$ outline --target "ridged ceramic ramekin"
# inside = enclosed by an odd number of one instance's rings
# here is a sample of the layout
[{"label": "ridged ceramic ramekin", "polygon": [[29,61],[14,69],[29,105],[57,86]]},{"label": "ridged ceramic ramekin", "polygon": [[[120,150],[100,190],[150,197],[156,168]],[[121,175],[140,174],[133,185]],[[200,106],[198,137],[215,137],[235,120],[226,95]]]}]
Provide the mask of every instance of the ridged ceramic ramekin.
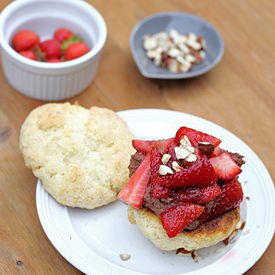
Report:
[{"label": "ridged ceramic ramekin", "polygon": [[[26,0],[22,1],[15,1],[8,5],[2,12],[0,18],[0,39],[3,69],[6,77],[12,87],[23,94],[33,98],[48,101],[55,101],[62,100],[77,95],[91,84],[96,74],[100,58],[101,53],[105,43],[107,35],[107,29],[104,19],[96,9],[84,1],[80,0]],[[85,42],[91,49],[88,53],[81,57],[67,62],[53,63],[40,62],[27,59],[16,52],[11,46],[11,40],[16,31],[23,29],[28,29],[36,32],[40,36],[41,40],[52,37],[55,30],[64,27],[70,29],[75,33],[81,35]]]}]

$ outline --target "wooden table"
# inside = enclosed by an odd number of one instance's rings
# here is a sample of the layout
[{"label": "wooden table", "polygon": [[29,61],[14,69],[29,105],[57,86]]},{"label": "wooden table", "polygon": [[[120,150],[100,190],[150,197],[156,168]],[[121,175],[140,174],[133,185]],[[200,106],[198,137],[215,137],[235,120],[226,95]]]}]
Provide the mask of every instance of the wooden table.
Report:
[{"label": "wooden table", "polygon": [[[96,105],[118,110],[149,107],[170,109],[193,114],[210,120],[230,130],[247,143],[259,156],[264,162],[272,176],[275,177],[275,145],[274,141],[275,127],[275,99],[274,84],[275,56],[274,52],[275,44],[274,32],[275,24],[275,1],[203,0],[172,0],[168,1],[146,0],[131,1],[127,0],[89,0],[102,13],[108,26],[108,38],[98,74],[94,83],[81,95],[69,100],[71,102],[77,101],[85,107]],[[13,90],[8,84],[1,69],[0,78],[0,240],[0,274],[81,274],[56,251],[47,238],[38,220],[35,204],[36,179],[24,165],[18,146],[18,138],[20,126],[29,112],[43,103],[26,97]],[[225,54],[220,64],[210,72],[195,79],[178,81],[162,81],[146,79],[141,76],[132,58],[129,47],[129,37],[132,29],[137,22],[146,16],[160,11],[178,11],[189,12],[203,17],[217,27],[223,36],[225,44]],[[275,274],[275,239],[262,257],[246,274]],[[2,0],[0,4],[1,10],[11,1]]]}]

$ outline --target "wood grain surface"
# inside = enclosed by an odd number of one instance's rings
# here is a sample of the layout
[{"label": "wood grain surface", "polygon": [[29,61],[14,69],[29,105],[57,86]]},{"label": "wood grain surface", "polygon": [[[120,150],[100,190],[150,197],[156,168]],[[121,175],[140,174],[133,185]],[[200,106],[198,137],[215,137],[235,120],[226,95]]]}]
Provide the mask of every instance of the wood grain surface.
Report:
[{"label": "wood grain surface", "polygon": [[[77,101],[86,108],[94,105],[107,107],[116,110],[151,107],[175,110],[193,114],[210,120],[226,128],[236,134],[254,150],[264,162],[273,178],[275,177],[275,144],[274,140],[275,128],[275,56],[274,52],[275,46],[275,1],[241,0],[136,0],[89,0],[103,15],[108,27],[108,37],[99,70],[95,82],[80,95],[68,101],[72,102]],[[0,274],[81,274],[58,253],[48,240],[38,220],[35,203],[36,179],[24,165],[18,146],[18,138],[20,126],[29,112],[44,102],[28,98],[18,93],[7,83],[1,67],[0,79]],[[146,16],[160,11],[176,11],[189,12],[203,17],[217,27],[225,41],[225,54],[219,65],[207,74],[190,80],[164,81],[146,79],[141,76],[133,60],[129,47],[129,36],[135,24]],[[273,240],[263,256],[246,274],[252,275],[261,274],[275,274],[275,240]],[[0,0],[1,10],[12,1]]]}]

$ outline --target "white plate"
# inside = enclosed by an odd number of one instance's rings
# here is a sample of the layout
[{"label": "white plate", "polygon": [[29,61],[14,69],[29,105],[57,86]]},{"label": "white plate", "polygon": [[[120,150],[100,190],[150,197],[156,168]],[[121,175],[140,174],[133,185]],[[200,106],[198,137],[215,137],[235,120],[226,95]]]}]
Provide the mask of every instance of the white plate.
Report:
[{"label": "white plate", "polygon": [[[241,154],[245,156],[246,163],[243,168],[243,172],[240,177],[243,187],[244,193],[250,200],[244,199],[241,208],[242,219],[246,220],[245,229],[239,233],[236,241],[226,247],[221,243],[213,247],[200,250],[199,252],[204,258],[196,264],[190,257],[177,256],[174,252],[163,252],[154,247],[152,243],[143,236],[136,226],[129,223],[127,217],[127,206],[119,201],[103,207],[93,210],[74,209],[62,206],[55,201],[43,188],[42,184],[38,180],[36,196],[37,211],[43,228],[49,239],[59,252],[73,265],[86,274],[98,275],[166,274],[220,274],[224,275],[242,274],[252,266],[260,257],[264,253],[274,234],[275,218],[274,203],[275,199],[273,183],[271,178],[262,162],[248,146],[233,134],[219,126],[203,119],[187,114],[171,111],[152,109],[141,109],[118,112],[120,116],[125,120],[136,137],[142,139],[154,139],[172,137],[180,126],[185,125],[214,135],[222,139],[222,147]],[[122,261],[119,255],[124,253],[132,255],[128,261]],[[219,247],[225,248],[219,254],[215,253]]]}]

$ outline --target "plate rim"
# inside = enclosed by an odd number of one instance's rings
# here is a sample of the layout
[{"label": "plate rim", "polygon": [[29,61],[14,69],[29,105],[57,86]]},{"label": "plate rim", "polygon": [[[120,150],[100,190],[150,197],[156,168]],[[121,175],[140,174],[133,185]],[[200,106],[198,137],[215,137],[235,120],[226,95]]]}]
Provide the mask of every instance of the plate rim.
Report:
[{"label": "plate rim", "polygon": [[[246,150],[252,155],[260,166],[261,169],[264,173],[268,180],[269,185],[271,192],[269,195],[275,198],[274,184],[272,178],[263,162],[253,150],[244,142],[237,136],[233,133],[219,125],[213,122],[201,117],[195,115],[166,109],[146,108],[141,109],[130,109],[124,110],[117,112],[123,119],[123,115],[129,115],[142,112],[151,112],[160,113],[158,112],[167,113],[171,113],[185,116],[195,118],[193,119],[198,119],[204,122],[210,123],[214,127],[222,128],[227,134],[232,135],[241,142],[241,145],[244,145]],[[41,206],[38,202],[39,202],[40,189],[43,188],[42,183],[37,184],[36,191],[36,206],[40,222],[43,230],[52,244],[61,255],[71,264],[81,271],[88,273],[83,267],[67,258],[67,255],[58,249],[54,243],[49,233],[46,228],[45,221],[41,216],[40,210]],[[275,223],[273,223],[269,226],[269,230],[264,245],[262,245],[260,250],[257,251],[256,258],[255,253],[253,254],[254,258],[251,259],[241,266],[241,268],[238,272],[244,273],[255,264],[260,258],[264,253],[272,240],[275,228]],[[275,212],[273,209],[273,221],[275,221]],[[140,274],[133,270],[131,270],[132,274]],[[271,189],[270,183],[274,186]],[[98,275],[98,270],[96,270],[96,271]],[[38,178],[38,183],[40,181]]]}]

